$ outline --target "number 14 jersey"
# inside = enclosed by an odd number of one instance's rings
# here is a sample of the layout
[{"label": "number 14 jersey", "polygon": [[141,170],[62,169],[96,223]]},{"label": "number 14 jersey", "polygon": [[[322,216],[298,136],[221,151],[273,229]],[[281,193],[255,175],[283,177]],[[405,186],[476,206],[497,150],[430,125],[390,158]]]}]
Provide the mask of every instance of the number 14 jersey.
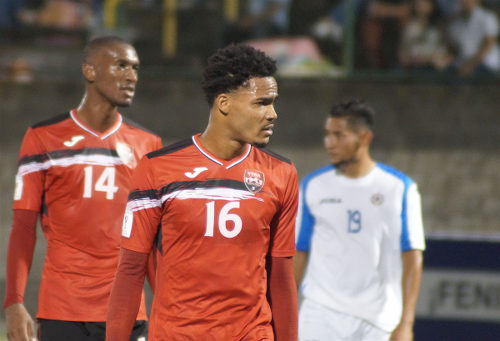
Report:
[{"label": "number 14 jersey", "polygon": [[[47,249],[40,286],[37,318],[76,321],[106,321],[107,303],[118,262],[121,224],[133,171],[139,159],[145,154],[161,147],[161,139],[117,114],[116,123],[106,132],[96,132],[84,125],[74,110],[30,127],[25,134],[20,153],[13,208],[42,212],[42,228],[47,240]],[[143,303],[138,319],[147,320]]]},{"label": "number 14 jersey", "polygon": [[271,152],[248,145],[246,150],[241,156],[228,161],[218,159],[202,147],[197,136],[149,154],[139,164],[135,174],[122,229],[122,247],[138,252],[149,253],[156,237],[159,253],[155,294],[150,322],[149,340],[212,340],[273,339],[270,308],[266,298],[267,287],[266,256],[289,257],[295,255],[294,228],[298,196],[297,173],[291,162]]}]

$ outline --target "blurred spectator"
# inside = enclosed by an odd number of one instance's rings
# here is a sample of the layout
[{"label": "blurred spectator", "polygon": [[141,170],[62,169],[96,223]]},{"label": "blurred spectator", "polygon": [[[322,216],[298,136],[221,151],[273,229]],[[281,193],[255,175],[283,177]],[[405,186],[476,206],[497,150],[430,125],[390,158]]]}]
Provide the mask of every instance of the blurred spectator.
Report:
[{"label": "blurred spectator", "polygon": [[458,14],[460,7],[460,0],[436,0],[437,3],[444,17],[449,18],[454,16]]},{"label": "blurred spectator", "polygon": [[442,14],[436,0],[413,0],[411,16],[409,21],[402,33],[402,38],[399,50],[400,63],[404,68],[408,68],[422,70],[433,70],[435,67],[435,61],[445,53],[443,36],[441,28],[439,24],[443,18]]},{"label": "blurred spectator", "polygon": [[498,20],[495,13],[480,6],[480,0],[461,0],[461,9],[459,14],[451,23],[449,27],[449,39],[452,46],[456,46],[457,54],[453,67],[461,76],[472,75],[482,75],[496,73],[500,68],[500,53],[497,41],[498,35]]},{"label": "blurred spectator", "polygon": [[37,25],[46,28],[71,30],[78,29],[87,29],[91,23],[92,15],[88,1],[68,0],[47,0],[45,4],[38,13],[37,18]]},{"label": "blurred spectator", "polygon": [[224,34],[224,45],[233,42],[239,42],[250,39],[278,36],[286,34],[288,26],[289,10],[290,0],[248,0],[241,2],[243,6],[243,15],[235,22],[229,24]]},{"label": "blurred spectator", "polygon": [[360,16],[363,8],[367,6],[368,2],[367,0],[340,0],[333,5],[328,12],[327,16],[320,17],[314,24],[311,29],[311,35],[315,38],[323,53],[336,63],[340,63],[342,48],[342,44],[344,40],[344,35],[348,27],[347,17],[349,9],[353,11],[352,13],[354,20]]},{"label": "blurred spectator", "polygon": [[313,25],[321,18],[325,17],[325,13],[329,13],[336,4],[344,0],[310,0],[306,1],[302,0],[291,0],[289,12],[289,34],[293,36],[304,35],[309,34]]},{"label": "blurred spectator", "polygon": [[16,35],[19,31],[22,25],[20,18],[21,10],[26,6],[25,0],[0,0],[0,29],[2,33],[1,35],[5,37],[12,38],[11,35]]},{"label": "blurred spectator", "polygon": [[398,44],[394,42],[400,41],[400,34],[410,15],[410,0],[369,0],[360,19],[361,50],[357,50],[361,53],[361,63],[371,68],[384,69],[389,69],[398,66]]}]

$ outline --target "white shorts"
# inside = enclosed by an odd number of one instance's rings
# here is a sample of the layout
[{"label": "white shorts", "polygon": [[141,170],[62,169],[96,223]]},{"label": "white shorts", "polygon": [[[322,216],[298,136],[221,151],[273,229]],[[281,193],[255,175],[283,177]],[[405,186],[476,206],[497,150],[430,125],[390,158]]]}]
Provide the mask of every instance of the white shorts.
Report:
[{"label": "white shorts", "polygon": [[362,319],[335,311],[308,299],[304,299],[301,305],[299,313],[299,341],[389,341],[391,333],[381,329],[370,323]]}]

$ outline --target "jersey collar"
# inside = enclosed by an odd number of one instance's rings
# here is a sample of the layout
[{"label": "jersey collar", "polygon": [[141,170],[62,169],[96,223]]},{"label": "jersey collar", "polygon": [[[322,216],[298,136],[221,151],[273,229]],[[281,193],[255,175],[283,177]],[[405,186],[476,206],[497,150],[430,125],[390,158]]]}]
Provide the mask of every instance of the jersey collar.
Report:
[{"label": "jersey collar", "polygon": [[82,129],[91,134],[103,140],[114,134],[117,130],[118,131],[122,124],[123,119],[120,113],[117,113],[117,119],[114,125],[105,131],[103,132],[98,132],[88,127],[82,122],[78,119],[78,117],[76,113],[76,109],[74,109],[70,111],[70,115],[72,119],[75,123],[77,125]]},{"label": "jersey collar", "polygon": [[229,169],[244,161],[247,158],[251,151],[252,147],[250,144],[248,144],[245,151],[239,156],[230,160],[223,160],[215,156],[203,147],[199,140],[201,133],[196,135],[192,136],[193,143],[200,152],[206,157],[212,161],[220,165],[226,167],[224,168]]}]

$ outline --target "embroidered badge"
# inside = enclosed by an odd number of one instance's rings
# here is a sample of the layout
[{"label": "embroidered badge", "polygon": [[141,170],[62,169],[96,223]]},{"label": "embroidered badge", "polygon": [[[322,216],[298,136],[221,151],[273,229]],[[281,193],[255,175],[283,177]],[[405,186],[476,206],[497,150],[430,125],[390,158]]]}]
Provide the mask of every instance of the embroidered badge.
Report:
[{"label": "embroidered badge", "polygon": [[382,194],[378,193],[372,195],[371,200],[372,204],[376,206],[380,206],[384,201],[384,196]]},{"label": "embroidered badge", "polygon": [[135,168],[137,164],[137,162],[134,156],[133,149],[132,147],[127,144],[121,142],[117,142],[116,145],[116,150],[118,155],[124,164],[130,168]]},{"label": "embroidered badge", "polygon": [[260,191],[264,185],[265,180],[264,173],[254,170],[250,170],[246,169],[244,175],[244,182],[246,187],[249,191],[254,193]]}]

